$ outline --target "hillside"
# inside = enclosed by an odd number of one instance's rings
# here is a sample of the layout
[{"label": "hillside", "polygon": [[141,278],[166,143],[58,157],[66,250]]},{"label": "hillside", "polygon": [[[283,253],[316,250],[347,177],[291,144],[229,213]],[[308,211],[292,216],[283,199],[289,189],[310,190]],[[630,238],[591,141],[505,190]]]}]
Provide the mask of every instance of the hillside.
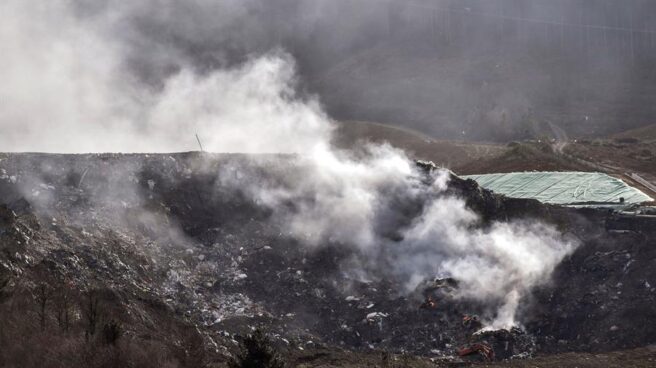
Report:
[{"label": "hillside", "polygon": [[633,129],[613,135],[612,137],[618,139],[622,139],[631,138],[644,141],[652,141],[656,140],[656,123],[651,125],[646,126],[639,128]]},{"label": "hillside", "polygon": [[429,160],[448,168],[455,168],[480,159],[494,157],[503,153],[506,149],[501,145],[496,144],[461,142],[435,139],[420,132],[392,125],[368,122],[347,121],[339,123],[333,143],[342,148],[351,148],[360,146],[365,142],[388,143],[395,147],[400,148],[411,156],[418,159]]},{"label": "hillside", "polygon": [[517,141],[506,144],[483,143],[437,140],[419,132],[376,123],[354,122],[343,122],[338,125],[336,142],[341,146],[347,148],[358,147],[362,142],[371,141],[380,143],[386,142],[393,146],[404,150],[417,159],[430,160],[450,169],[458,174],[465,175],[522,171],[599,171],[608,173],[622,179],[656,198],[656,193],[653,189],[632,178],[630,174],[636,174],[648,182],[656,184],[656,167],[653,162],[656,143],[651,135],[654,125],[609,136],[604,139],[558,141],[554,139]]},{"label": "hillside", "polygon": [[534,139],[551,134],[550,123],[558,124],[568,136],[580,138],[599,138],[631,128],[652,124],[655,111],[648,101],[656,96],[652,74],[644,66],[628,72],[625,65],[581,60],[562,54],[551,54],[546,50],[518,52],[516,48],[503,45],[496,47],[490,44],[473,46],[474,50],[444,47],[433,49],[430,45],[416,46],[410,38],[406,47],[397,44],[380,43],[354,53],[341,62],[314,77],[309,82],[319,94],[333,116],[343,120],[377,121],[419,130],[439,139],[504,142],[513,140]]},{"label": "hillside", "polygon": [[[462,198],[485,224],[531,218],[550,223],[582,244],[556,268],[552,281],[531,291],[531,297],[522,301],[521,321],[525,328],[474,335],[477,324],[463,324],[463,315],[488,315],[491,304],[472,298],[455,298],[459,280],[430,279],[413,291],[398,294],[399,275],[385,274],[379,264],[357,263],[371,278],[352,273],[347,266],[365,254],[328,238],[315,248],[306,248],[301,240],[283,232],[284,226],[269,208],[249,198],[247,187],[229,186],[220,172],[260,176],[259,182],[269,185],[303,173],[295,156],[216,155],[189,153],[165,155],[75,155],[7,154],[1,155],[0,271],[2,290],[1,365],[55,367],[72,365],[99,366],[108,359],[140,366],[223,366],[252,328],[264,329],[283,356],[309,366],[325,364],[325,359],[344,359],[344,351],[354,353],[346,359],[357,366],[384,352],[432,357],[449,365],[459,348],[478,340],[492,346],[499,359],[519,354],[548,356],[558,352],[603,351],[641,347],[654,342],[653,303],[655,249],[649,245],[654,234],[613,233],[604,228],[611,215],[603,211],[581,211],[541,205],[534,201],[505,199],[480,189],[472,182],[452,178],[448,190],[410,198],[401,193],[392,202],[401,216],[387,219],[384,233],[392,253],[401,240],[398,232],[422,212],[423,203],[442,196]],[[404,258],[398,254],[388,260],[387,270]],[[290,209],[303,207],[304,198],[288,203]],[[421,367],[425,358],[404,358]],[[653,359],[649,351],[638,360]]]}]

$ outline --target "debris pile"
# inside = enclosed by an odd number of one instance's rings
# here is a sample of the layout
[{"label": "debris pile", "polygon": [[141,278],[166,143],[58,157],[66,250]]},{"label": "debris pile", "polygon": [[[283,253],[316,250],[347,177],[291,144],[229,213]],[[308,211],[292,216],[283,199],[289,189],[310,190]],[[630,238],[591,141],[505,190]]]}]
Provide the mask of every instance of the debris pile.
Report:
[{"label": "debris pile", "polygon": [[[270,176],[290,171],[296,163],[292,156],[274,156],[256,159],[241,155],[186,154],[168,155],[52,155],[20,154],[0,156],[0,272],[0,276],[37,284],[47,278],[67,283],[74,290],[103,289],[113,300],[129,336],[164,336],[162,321],[176,321],[168,332],[186,325],[198,330],[210,352],[223,356],[235,351],[239,339],[257,329],[266,330],[282,350],[295,351],[323,348],[390,351],[456,359],[504,360],[530,357],[537,352],[610,349],[641,346],[655,342],[654,312],[656,272],[652,266],[656,250],[649,245],[653,238],[639,232],[611,233],[603,228],[608,212],[586,209],[571,209],[542,205],[536,201],[502,198],[478,187],[475,182],[453,177],[446,192],[466,199],[467,205],[481,215],[483,222],[531,217],[551,223],[582,240],[583,245],[557,269],[553,282],[540,287],[523,306],[521,320],[525,329],[485,330],[490,311],[483,303],[458,296],[459,282],[452,278],[437,277],[423,282],[411,293],[401,295],[394,279],[369,279],[343,271],[354,251],[335,243],[315,249],[299,246],[298,240],[285,234],[271,217],[271,212],[234,188],[222,186],[215,173],[220,169],[259,170],[266,167]],[[430,164],[420,163],[428,171],[435,170]]]}]

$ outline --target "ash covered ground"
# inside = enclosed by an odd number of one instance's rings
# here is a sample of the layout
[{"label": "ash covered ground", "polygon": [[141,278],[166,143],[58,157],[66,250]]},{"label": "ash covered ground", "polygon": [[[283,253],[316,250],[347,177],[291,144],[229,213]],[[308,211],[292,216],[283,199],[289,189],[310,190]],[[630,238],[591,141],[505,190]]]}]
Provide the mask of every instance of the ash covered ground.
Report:
[{"label": "ash covered ground", "polygon": [[[140,366],[222,366],[238,349],[243,337],[257,329],[263,330],[290,365],[341,365],[339,355],[359,357],[352,365],[389,365],[389,357],[401,366],[448,365],[475,360],[518,360],[569,352],[607,352],[648,346],[656,341],[655,222],[631,226],[631,231],[608,227],[615,215],[603,210],[579,210],[543,205],[535,201],[503,198],[422,162],[413,170],[418,179],[415,196],[391,189],[384,193],[394,214],[376,222],[376,243],[385,242],[385,248],[352,247],[339,235],[320,237],[295,232],[288,222],[292,220],[239,184],[240,177],[257,178],[256,185],[271,188],[291,187],[305,180],[304,162],[296,155],[181,154],[1,154],[0,159],[0,275],[2,319],[0,364],[4,366],[102,366],[101,359]],[[471,284],[445,274],[425,272],[411,284],[395,262],[408,262],[402,255],[412,233],[407,231],[440,198],[457,198],[478,218],[464,227],[484,233],[499,224],[529,222],[547,224],[574,244],[552,270],[521,292],[512,314],[514,327],[493,324],[508,306],[503,300],[473,294],[486,292],[485,285],[467,292]],[[302,193],[308,197],[287,197],[275,202],[289,213],[302,213],[302,206],[320,201],[312,191]],[[443,187],[435,188],[436,175],[449,175]],[[461,358],[458,353],[467,348],[477,351]],[[645,355],[643,362],[653,362],[654,352]],[[482,352],[476,346],[488,346],[494,353]],[[329,226],[349,226],[338,222]]]}]

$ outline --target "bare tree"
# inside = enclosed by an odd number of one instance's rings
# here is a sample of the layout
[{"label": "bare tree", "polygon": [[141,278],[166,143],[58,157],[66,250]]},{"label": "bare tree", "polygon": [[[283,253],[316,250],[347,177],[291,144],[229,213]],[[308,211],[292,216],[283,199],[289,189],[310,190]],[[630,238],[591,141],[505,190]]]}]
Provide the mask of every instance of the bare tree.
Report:
[{"label": "bare tree", "polygon": [[37,314],[39,318],[41,331],[45,330],[47,313],[47,306],[52,297],[53,293],[51,287],[47,284],[42,282],[35,287],[34,294],[34,298],[37,304]]},{"label": "bare tree", "polygon": [[7,296],[7,290],[9,286],[11,279],[9,276],[5,277],[4,276],[0,276],[0,302],[2,302]]},{"label": "bare tree", "polygon": [[97,290],[93,289],[89,289],[89,290],[85,292],[82,298],[81,304],[81,308],[83,317],[85,324],[85,337],[87,341],[95,334],[99,319],[99,303],[100,301]]},{"label": "bare tree", "polygon": [[54,299],[55,303],[57,321],[60,328],[63,332],[68,332],[70,328],[70,324],[71,310],[73,306],[72,299],[72,290],[66,283],[62,283],[62,285],[58,288],[57,293]]}]

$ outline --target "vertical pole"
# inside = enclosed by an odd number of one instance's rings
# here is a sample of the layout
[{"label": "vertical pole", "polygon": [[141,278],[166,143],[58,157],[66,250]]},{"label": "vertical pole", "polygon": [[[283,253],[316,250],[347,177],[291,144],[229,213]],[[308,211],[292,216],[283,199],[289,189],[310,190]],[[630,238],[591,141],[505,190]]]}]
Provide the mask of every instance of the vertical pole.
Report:
[{"label": "vertical pole", "polygon": [[203,148],[200,140],[198,134],[195,135],[200,148],[200,151],[203,152],[204,152],[204,149]]}]

